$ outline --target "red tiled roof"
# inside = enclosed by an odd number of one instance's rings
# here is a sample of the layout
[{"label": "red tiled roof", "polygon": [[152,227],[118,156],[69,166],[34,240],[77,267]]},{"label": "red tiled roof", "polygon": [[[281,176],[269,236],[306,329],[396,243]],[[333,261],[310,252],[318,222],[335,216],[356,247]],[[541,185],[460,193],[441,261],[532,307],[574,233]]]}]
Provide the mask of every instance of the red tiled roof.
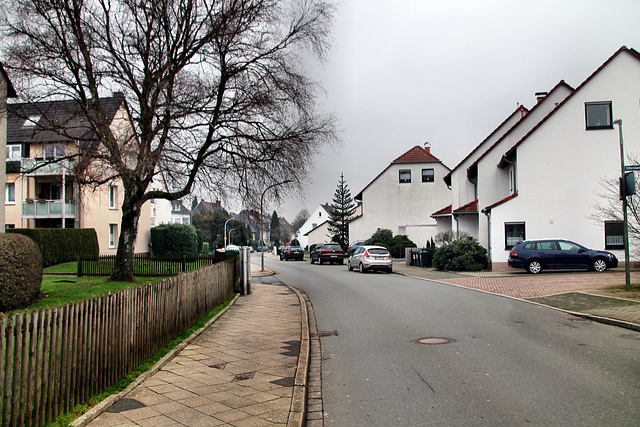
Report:
[{"label": "red tiled roof", "polygon": [[431,154],[429,149],[418,146],[414,146],[414,147],[393,161],[392,163],[413,163],[436,162],[440,162],[440,160]]},{"label": "red tiled roof", "polygon": [[506,197],[484,208],[483,211],[489,211],[494,208],[518,196],[518,195],[517,191],[509,196]]},{"label": "red tiled roof", "polygon": [[459,208],[454,210],[453,213],[454,215],[457,214],[478,213],[478,201],[477,199],[465,205],[464,205]]},{"label": "red tiled roof", "polygon": [[437,211],[432,214],[431,213],[431,217],[442,216],[450,215],[452,212],[452,205],[450,205]]},{"label": "red tiled roof", "polygon": [[353,198],[356,200],[362,200],[362,195],[365,190],[382,175],[394,164],[405,163],[420,163],[437,162],[442,164],[445,168],[450,169],[445,165],[436,157],[431,154],[429,149],[416,146],[409,150],[392,162],[382,171]]}]

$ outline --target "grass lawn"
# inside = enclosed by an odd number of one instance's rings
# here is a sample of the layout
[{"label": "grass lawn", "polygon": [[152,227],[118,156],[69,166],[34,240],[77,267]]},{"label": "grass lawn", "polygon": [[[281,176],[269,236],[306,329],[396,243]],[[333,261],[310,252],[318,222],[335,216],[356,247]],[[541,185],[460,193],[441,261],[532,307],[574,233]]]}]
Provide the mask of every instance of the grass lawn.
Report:
[{"label": "grass lawn", "polygon": [[626,285],[617,286],[600,290],[589,291],[589,293],[606,296],[628,299],[638,301],[640,301],[640,284],[630,284],[630,291],[626,291]]},{"label": "grass lawn", "polygon": [[42,307],[51,307],[68,303],[77,302],[131,287],[144,285],[153,282],[161,281],[164,277],[139,277],[135,283],[112,281],[107,278],[101,277],[84,277],[44,276],[41,286],[41,298],[26,309],[31,310]]}]

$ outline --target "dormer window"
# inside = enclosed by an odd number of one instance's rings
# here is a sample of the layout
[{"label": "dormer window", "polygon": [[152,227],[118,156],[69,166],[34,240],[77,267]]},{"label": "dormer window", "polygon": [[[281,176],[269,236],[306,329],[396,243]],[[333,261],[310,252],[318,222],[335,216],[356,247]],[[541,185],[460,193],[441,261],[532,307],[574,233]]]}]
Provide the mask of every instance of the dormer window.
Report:
[{"label": "dormer window", "polygon": [[31,115],[28,119],[27,118],[23,124],[23,127],[35,127],[41,118],[41,115]]}]

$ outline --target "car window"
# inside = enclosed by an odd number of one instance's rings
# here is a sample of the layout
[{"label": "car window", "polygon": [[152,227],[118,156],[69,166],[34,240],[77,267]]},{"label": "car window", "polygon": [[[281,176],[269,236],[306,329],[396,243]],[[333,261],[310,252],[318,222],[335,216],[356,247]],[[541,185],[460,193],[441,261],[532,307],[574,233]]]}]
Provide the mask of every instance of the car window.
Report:
[{"label": "car window", "polygon": [[579,251],[582,247],[579,245],[571,242],[563,241],[558,241],[557,243],[559,246],[560,250],[567,251]]},{"label": "car window", "polygon": [[337,244],[327,244],[326,246],[325,244],[325,249],[336,250],[337,250],[341,249],[339,245]]},{"label": "car window", "polygon": [[362,254],[360,253],[364,252],[364,247],[358,247],[356,251],[355,250],[355,254]]},{"label": "car window", "polygon": [[388,255],[389,253],[389,251],[385,249],[381,248],[373,248],[368,250],[370,254],[381,255]]},{"label": "car window", "polygon": [[542,242],[537,242],[537,246],[538,250],[556,250],[556,242],[552,241],[544,241]]},{"label": "car window", "polygon": [[523,245],[523,250],[536,250],[536,242],[529,242]]}]

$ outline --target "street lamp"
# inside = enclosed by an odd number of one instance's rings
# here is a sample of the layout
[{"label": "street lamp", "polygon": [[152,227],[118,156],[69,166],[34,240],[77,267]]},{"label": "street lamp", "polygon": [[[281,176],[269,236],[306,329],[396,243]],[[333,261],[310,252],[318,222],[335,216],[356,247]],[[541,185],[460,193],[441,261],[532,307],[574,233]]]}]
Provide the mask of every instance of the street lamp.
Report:
[{"label": "street lamp", "polygon": [[625,174],[624,149],[623,142],[622,119],[617,119],[612,123],[618,125],[619,129],[620,156],[621,166],[620,195],[623,205],[623,234],[625,258],[625,272],[626,290],[630,292],[630,274],[629,251],[628,224],[628,218],[627,211],[628,205],[627,196],[629,195]]},{"label": "street lamp", "polygon": [[227,234],[226,230],[227,228],[227,223],[234,218],[229,218],[229,219],[225,221],[224,226],[224,247],[226,250],[227,244]]},{"label": "street lamp", "polygon": [[285,184],[291,182],[291,180],[286,180],[282,182],[275,183],[265,188],[261,196],[260,201],[260,233],[261,255],[261,271],[264,272],[264,255],[263,232],[263,200],[265,195],[268,190],[279,185]]},{"label": "street lamp", "polygon": [[230,230],[228,235],[229,237],[229,244],[232,244],[231,237],[232,232],[238,229],[236,228],[234,228]]}]

